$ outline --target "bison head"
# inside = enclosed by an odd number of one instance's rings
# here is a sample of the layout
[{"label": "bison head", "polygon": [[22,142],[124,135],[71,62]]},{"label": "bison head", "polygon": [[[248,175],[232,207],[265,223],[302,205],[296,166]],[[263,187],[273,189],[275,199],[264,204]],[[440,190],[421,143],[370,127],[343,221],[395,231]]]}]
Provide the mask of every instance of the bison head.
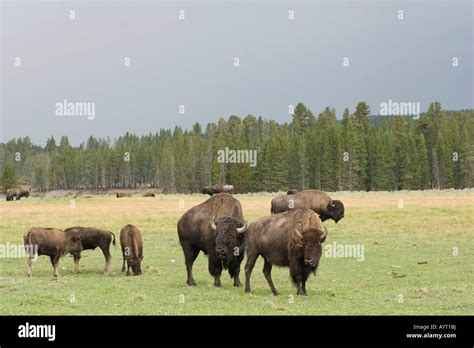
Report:
[{"label": "bison head", "polygon": [[74,254],[75,253],[80,253],[83,249],[82,242],[80,236],[76,230],[70,230],[63,232],[66,234],[67,242],[67,251]]},{"label": "bison head", "polygon": [[306,231],[302,233],[296,229],[296,234],[299,239],[299,247],[303,249],[303,255],[304,263],[316,269],[322,254],[322,244],[325,240],[327,235],[327,229],[323,226],[323,230],[311,229]]},{"label": "bison head", "polygon": [[207,194],[211,196],[215,193],[214,192],[213,186],[209,186],[211,185],[203,187],[201,191],[203,194]]},{"label": "bison head", "polygon": [[211,220],[211,227],[216,233],[216,237],[215,250],[218,257],[222,260],[226,260],[229,262],[234,259],[237,258],[243,254],[243,248],[244,234],[247,228],[247,221],[243,224],[238,220],[232,217],[226,217],[214,219],[214,216]]},{"label": "bison head", "polygon": [[328,218],[333,219],[336,223],[344,217],[344,206],[342,202],[338,200],[331,200],[327,207],[327,214],[326,218]]},{"label": "bison head", "polygon": [[141,263],[143,259],[143,256],[141,256],[131,255],[128,261],[133,272],[135,276],[140,275],[142,274],[141,267]]}]

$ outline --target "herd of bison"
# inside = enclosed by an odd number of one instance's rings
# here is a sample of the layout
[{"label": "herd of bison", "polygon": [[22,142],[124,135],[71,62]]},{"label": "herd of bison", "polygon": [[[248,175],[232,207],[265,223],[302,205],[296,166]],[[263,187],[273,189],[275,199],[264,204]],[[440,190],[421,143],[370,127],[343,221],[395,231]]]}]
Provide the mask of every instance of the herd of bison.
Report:
[{"label": "herd of bison", "polygon": [[[233,189],[231,185],[218,184],[205,187],[202,192],[211,195],[209,199],[185,212],[177,223],[178,238],[184,253],[188,286],[195,286],[196,282],[193,275],[193,264],[201,251],[208,256],[208,271],[214,278],[214,286],[221,287],[221,270],[226,269],[232,278],[234,286],[238,287],[242,286],[239,276],[241,263],[246,253],[247,259],[245,266],[245,292],[250,292],[250,277],[258,257],[262,256],[264,260],[263,272],[274,296],[279,294],[272,281],[271,272],[273,265],[289,267],[291,279],[296,286],[298,295],[306,295],[306,282],[310,274],[316,272],[322,253],[322,244],[325,240],[328,232],[322,221],[331,219],[337,222],[344,217],[344,206],[341,201],[333,200],[324,192],[310,189],[301,191],[289,190],[286,195],[278,196],[271,201],[271,215],[256,220],[249,224],[245,221],[241,204],[232,194]],[[79,263],[82,251],[100,247],[105,257],[104,274],[111,272],[111,263],[110,244],[116,245],[114,233],[96,228],[82,227],[73,227],[64,229],[32,227],[24,235],[24,244],[27,251],[27,275],[32,276],[32,260],[38,255],[49,255],[54,269],[54,276],[58,277],[58,265],[60,257],[69,253],[74,257],[75,272],[80,272]],[[120,243],[123,256],[122,273],[127,268],[127,274],[140,275],[143,256],[143,244],[140,231],[135,225],[127,224],[120,230]],[[9,194],[6,200],[12,200]]]}]

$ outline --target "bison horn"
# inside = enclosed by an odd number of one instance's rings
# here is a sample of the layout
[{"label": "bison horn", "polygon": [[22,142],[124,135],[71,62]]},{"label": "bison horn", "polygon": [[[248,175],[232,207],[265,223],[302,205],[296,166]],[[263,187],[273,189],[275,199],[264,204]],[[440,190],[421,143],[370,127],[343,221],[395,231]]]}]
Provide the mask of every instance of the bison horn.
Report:
[{"label": "bison horn", "polygon": [[210,223],[212,229],[215,231],[217,227],[216,228],[215,221],[215,217],[213,216]]},{"label": "bison horn", "polygon": [[248,226],[248,222],[246,220],[244,224],[241,228],[237,228],[237,233],[243,233],[247,230]]},{"label": "bison horn", "polygon": [[296,233],[298,237],[302,239],[303,237],[300,231],[299,230],[295,230]]}]

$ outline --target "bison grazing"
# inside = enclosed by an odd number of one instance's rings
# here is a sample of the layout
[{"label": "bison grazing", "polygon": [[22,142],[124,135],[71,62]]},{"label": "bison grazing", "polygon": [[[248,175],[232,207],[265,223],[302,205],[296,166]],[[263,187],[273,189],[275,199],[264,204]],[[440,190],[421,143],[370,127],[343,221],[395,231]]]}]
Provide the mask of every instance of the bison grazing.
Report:
[{"label": "bison grazing", "polygon": [[131,197],[131,194],[129,193],[116,193],[116,198]]},{"label": "bison grazing", "polygon": [[141,262],[143,258],[143,246],[141,234],[137,227],[130,224],[126,224],[122,229],[120,233],[120,240],[123,257],[123,261],[122,272],[126,271],[125,270],[125,262],[127,262],[127,271],[126,275],[129,276],[131,267],[134,275],[141,275]]},{"label": "bison grazing", "polygon": [[326,238],[327,232],[318,215],[309,209],[299,209],[273,215],[259,219],[251,223],[247,231],[246,244],[247,261],[245,267],[245,292],[250,292],[250,276],[257,259],[260,254],[264,259],[263,273],[274,295],[278,294],[271,277],[272,265],[289,267],[291,277],[297,288],[297,294],[307,296],[305,286],[309,273],[315,273],[322,253],[322,244]]},{"label": "bison grazing", "polygon": [[300,191],[296,189],[290,189],[287,191],[287,195],[291,195],[296,193]]},{"label": "bison grazing", "polygon": [[228,269],[230,276],[234,278],[234,286],[242,286],[239,277],[241,263],[244,256],[244,244],[247,225],[244,219],[240,202],[228,193],[219,193],[200,204],[188,210],[178,221],[177,228],[180,243],[184,253],[187,276],[187,284],[191,286],[196,285],[192,272],[192,266],[201,250],[208,256],[208,271],[214,278],[214,286],[221,287],[220,277],[223,269]]},{"label": "bison grazing", "polygon": [[142,196],[145,197],[155,197],[155,194],[150,192],[146,193]]},{"label": "bison grazing", "polygon": [[275,214],[294,209],[303,208],[310,209],[319,214],[322,221],[326,221],[328,219],[333,219],[336,223],[344,217],[344,206],[342,202],[338,200],[332,200],[331,197],[324,192],[316,190],[304,190],[293,194],[285,195],[274,198],[271,202],[271,210],[272,214]]},{"label": "bison grazing", "polygon": [[[106,274],[112,271],[111,261],[110,246],[111,243],[116,244],[115,240],[115,236],[112,232],[104,230],[94,228],[84,227],[73,227],[65,229],[65,233],[76,233],[80,236],[82,245],[82,250],[93,250],[98,247],[102,250],[105,258],[105,262],[104,273]],[[80,268],[79,263],[81,256],[81,251],[77,251],[75,252],[71,252],[74,258],[75,268],[75,272],[78,273],[80,272]]]},{"label": "bison grazing", "polygon": [[232,185],[222,184],[218,184],[214,185],[210,185],[203,187],[201,192],[204,194],[207,194],[211,196],[218,193],[227,193],[232,194],[233,192],[233,187]]},{"label": "bison grazing", "polygon": [[8,189],[6,193],[6,201],[20,200],[22,196],[28,198],[30,194],[31,191],[31,187],[26,185],[20,185],[19,187],[13,188]]},{"label": "bison grazing", "polygon": [[[82,251],[82,246],[80,237],[77,233],[66,232],[58,229],[34,227],[28,230],[24,235],[24,245],[27,250],[37,250],[37,255],[49,255],[54,269],[54,276],[58,278],[58,270],[59,258],[66,253],[76,253]],[[29,277],[32,275],[32,261],[35,256],[30,253],[27,256],[27,273]]]}]

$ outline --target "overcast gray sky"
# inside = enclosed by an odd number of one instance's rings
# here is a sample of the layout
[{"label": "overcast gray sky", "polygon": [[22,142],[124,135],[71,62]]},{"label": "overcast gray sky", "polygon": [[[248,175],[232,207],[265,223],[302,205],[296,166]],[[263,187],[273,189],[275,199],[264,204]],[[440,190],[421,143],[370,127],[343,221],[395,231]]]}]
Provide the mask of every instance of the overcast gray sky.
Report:
[{"label": "overcast gray sky", "polygon": [[[347,105],[352,111],[359,100],[367,101],[375,115],[380,112],[380,103],[388,101],[420,102],[422,112],[436,99],[447,109],[474,108],[473,77],[473,1],[314,1],[297,2],[293,1],[159,2],[140,1],[40,2],[3,1],[1,20],[1,122],[0,143],[15,137],[30,136],[34,143],[44,145],[46,137],[68,135],[74,145],[92,136],[114,138],[128,131],[141,135],[178,125],[188,128],[198,120],[202,125],[233,114],[243,117],[250,114],[283,122],[290,120],[288,105],[303,101],[316,115],[326,106],[335,107],[339,118]],[[64,100],[72,102],[95,102],[95,118],[55,116],[55,104]],[[179,9],[185,9],[185,20],[178,19]],[[124,67],[124,57],[130,57],[131,67]],[[343,57],[349,58],[349,67],[343,67]],[[234,57],[239,57],[240,67],[234,67]],[[294,20],[288,19],[290,9],[295,11]],[[185,114],[179,114],[179,105],[185,105]],[[76,19],[70,20],[70,10],[75,10]],[[21,67],[15,67],[16,57],[21,58]],[[460,66],[452,67],[454,56]],[[401,9],[405,18],[399,19]]]}]

